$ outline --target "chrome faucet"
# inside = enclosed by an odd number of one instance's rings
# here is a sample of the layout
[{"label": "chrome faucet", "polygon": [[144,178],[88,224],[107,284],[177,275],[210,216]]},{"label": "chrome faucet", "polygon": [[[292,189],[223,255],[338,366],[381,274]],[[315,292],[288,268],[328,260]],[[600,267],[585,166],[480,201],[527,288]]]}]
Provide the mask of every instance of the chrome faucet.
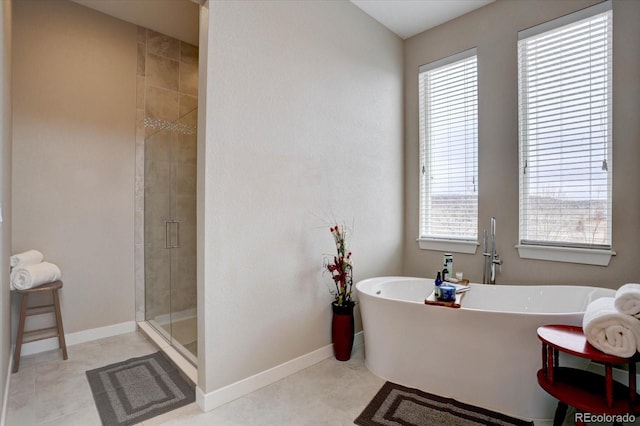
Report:
[{"label": "chrome faucet", "polygon": [[483,283],[486,284],[495,284],[496,272],[496,265],[499,266],[501,271],[502,261],[496,251],[495,235],[496,231],[496,221],[495,216],[491,218],[490,228],[491,248],[488,247],[488,234],[486,229],[484,229],[483,240],[483,254],[484,258]]}]

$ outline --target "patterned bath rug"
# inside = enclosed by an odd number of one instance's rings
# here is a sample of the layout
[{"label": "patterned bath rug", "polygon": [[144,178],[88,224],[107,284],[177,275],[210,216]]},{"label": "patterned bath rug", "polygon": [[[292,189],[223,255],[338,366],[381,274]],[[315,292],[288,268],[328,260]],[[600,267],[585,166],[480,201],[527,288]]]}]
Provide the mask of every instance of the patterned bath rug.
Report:
[{"label": "patterned bath rug", "polygon": [[194,387],[185,380],[171,363],[166,359],[161,352],[131,359],[88,371],[86,373],[102,423],[106,426],[122,426],[135,424],[193,402],[195,398]]},{"label": "patterned bath rug", "polygon": [[356,420],[355,424],[363,426],[431,426],[439,425],[454,426],[498,425],[505,426],[534,426],[533,422],[518,419],[485,409],[462,403],[450,398],[445,398],[389,382],[386,382],[380,390]]}]

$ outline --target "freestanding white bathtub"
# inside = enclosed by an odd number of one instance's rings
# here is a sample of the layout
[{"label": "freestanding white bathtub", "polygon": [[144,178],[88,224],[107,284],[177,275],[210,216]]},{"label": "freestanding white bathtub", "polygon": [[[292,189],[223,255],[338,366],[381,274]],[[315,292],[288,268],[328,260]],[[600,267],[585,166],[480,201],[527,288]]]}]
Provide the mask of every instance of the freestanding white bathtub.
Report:
[{"label": "freestanding white bathtub", "polygon": [[[459,309],[424,304],[424,299],[433,290],[433,279],[401,277],[380,277],[360,281],[356,285],[365,336],[365,362],[370,371],[387,380],[520,418],[540,421],[552,419],[557,402],[539,387],[535,374],[541,366],[541,345],[536,333],[538,327],[547,324],[565,324],[581,326],[583,314],[589,302],[600,297],[614,297],[615,290],[594,287],[578,286],[530,286],[470,284],[471,290],[464,295]],[[574,357],[566,356],[559,361],[565,365],[586,365],[586,361]]]}]

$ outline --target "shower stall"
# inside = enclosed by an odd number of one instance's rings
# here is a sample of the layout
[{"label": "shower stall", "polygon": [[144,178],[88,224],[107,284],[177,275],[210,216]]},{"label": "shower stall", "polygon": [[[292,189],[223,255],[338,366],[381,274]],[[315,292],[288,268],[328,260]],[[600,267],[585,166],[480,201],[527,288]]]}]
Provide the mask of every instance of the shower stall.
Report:
[{"label": "shower stall", "polygon": [[196,283],[196,193],[197,107],[173,122],[145,118],[145,127],[154,131],[144,139],[144,241],[145,320],[189,361],[195,365],[197,360]]}]

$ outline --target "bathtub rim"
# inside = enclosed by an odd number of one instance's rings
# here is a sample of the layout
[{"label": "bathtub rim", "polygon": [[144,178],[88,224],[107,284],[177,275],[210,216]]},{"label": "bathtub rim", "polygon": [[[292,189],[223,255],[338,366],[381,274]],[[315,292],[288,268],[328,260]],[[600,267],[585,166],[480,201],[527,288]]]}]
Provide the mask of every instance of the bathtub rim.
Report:
[{"label": "bathtub rim", "polygon": [[[380,296],[367,291],[361,290],[361,285],[367,285],[371,283],[378,282],[383,283],[397,280],[412,281],[431,281],[435,279],[431,278],[404,276],[381,276],[368,278],[358,281],[355,286],[358,299],[362,295],[368,297],[387,300],[397,302],[411,304],[423,305],[424,302]],[[562,316],[574,314],[584,315],[584,311],[546,312],[512,311],[485,309],[465,307],[463,298],[461,306],[455,309],[476,312],[485,312],[493,314],[540,316]],[[524,287],[528,288],[537,287],[556,287],[583,288],[605,290],[613,291],[612,298],[615,293],[614,289],[603,287],[577,285],[555,284],[485,284],[470,282],[469,285],[480,286],[517,287],[519,288]]]}]

